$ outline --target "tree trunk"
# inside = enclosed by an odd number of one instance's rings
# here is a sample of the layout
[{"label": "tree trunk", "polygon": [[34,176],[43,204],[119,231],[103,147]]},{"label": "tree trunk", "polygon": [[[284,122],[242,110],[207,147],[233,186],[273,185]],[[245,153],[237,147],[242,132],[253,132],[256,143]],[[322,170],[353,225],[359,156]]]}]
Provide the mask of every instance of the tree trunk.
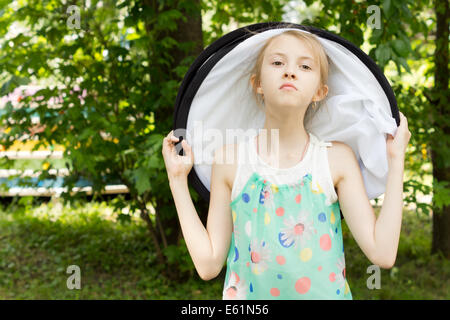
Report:
[{"label": "tree trunk", "polygon": [[[186,17],[186,21],[178,20],[178,28],[174,31],[169,31],[165,34],[162,34],[161,37],[171,37],[180,43],[189,42],[193,42],[193,45],[190,51],[185,52],[179,48],[175,47],[170,51],[170,55],[174,58],[173,64],[170,68],[162,69],[165,74],[174,74],[172,70],[179,65],[180,65],[182,60],[189,56],[197,56],[203,51],[203,43],[202,22],[200,0],[195,0],[191,3],[195,5],[195,12],[188,12],[182,10],[183,16]],[[173,231],[168,235],[166,235],[168,244],[177,244],[180,237],[181,231],[177,216],[175,213],[171,218],[163,217],[161,215],[161,221],[164,228],[169,228]],[[172,116],[174,111],[174,105],[160,108],[155,116],[161,119],[170,115],[170,121],[173,122]],[[157,199],[157,208],[164,208],[172,210],[176,213],[177,212],[172,199]],[[197,207],[198,211],[202,213],[201,208]],[[181,79],[177,79],[181,83]]]},{"label": "tree trunk", "polygon": [[[180,10],[187,21],[180,19],[177,22],[177,29],[174,31],[166,31],[160,33],[155,41],[160,41],[165,37],[169,37],[180,43],[192,42],[193,46],[187,52],[177,47],[170,48],[168,53],[174,59],[170,66],[158,65],[158,72],[155,81],[178,80],[181,84],[182,78],[177,78],[174,69],[181,64],[182,60],[189,56],[197,56],[203,51],[203,39],[201,9],[201,5],[200,0],[191,0],[189,8],[193,8],[188,12],[184,9]],[[171,245],[177,245],[181,235],[181,230],[173,199],[165,193],[155,194],[156,210],[157,219],[158,239],[159,244],[163,243],[164,247]],[[166,133],[172,129],[174,106],[175,100],[172,105],[160,105],[155,112],[155,120],[161,128],[168,128]],[[199,202],[193,202],[201,217],[204,217],[208,204],[204,201]],[[162,10],[178,9],[178,4],[175,0],[170,7],[165,6]],[[160,5],[152,0],[148,0],[146,5],[150,5],[154,8],[158,8]],[[151,30],[152,26],[146,25],[147,30]],[[170,234],[166,234],[169,228],[171,230]]]},{"label": "tree trunk", "polygon": [[[449,105],[449,89],[448,91],[449,77],[448,61],[449,55],[448,41],[449,33],[449,4],[447,0],[436,0],[435,7],[437,25],[436,36],[436,49],[434,54],[435,62],[435,86],[434,90],[438,99],[436,104],[432,108],[434,123],[433,124],[437,131],[432,138],[432,152],[433,178],[438,182],[450,182],[450,169],[449,160],[447,154],[449,149],[448,142],[450,135],[450,127],[448,123],[450,119]],[[442,210],[435,206],[433,208],[433,230],[432,253],[440,252],[448,259],[450,259],[450,206],[443,206]]]}]

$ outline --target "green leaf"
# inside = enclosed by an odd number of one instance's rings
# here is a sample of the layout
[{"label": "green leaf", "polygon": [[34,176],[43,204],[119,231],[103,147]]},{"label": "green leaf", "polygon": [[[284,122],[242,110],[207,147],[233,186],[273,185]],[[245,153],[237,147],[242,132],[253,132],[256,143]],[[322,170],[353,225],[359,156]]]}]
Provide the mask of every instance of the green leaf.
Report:
[{"label": "green leaf", "polygon": [[397,57],[397,60],[401,66],[403,66],[407,72],[411,73],[411,70],[408,64],[407,63],[406,59],[402,57]]},{"label": "green leaf", "polygon": [[449,206],[450,204],[450,182],[446,181],[441,181],[437,182],[436,180],[433,180],[433,201],[434,205],[440,209],[441,209],[445,206]]},{"label": "green leaf", "polygon": [[146,168],[142,167],[138,168],[139,169],[134,170],[134,177],[136,180],[136,187],[139,194],[143,193],[151,188],[150,179],[151,178],[150,173]]},{"label": "green leaf", "polygon": [[386,17],[387,18],[389,19],[391,16],[393,12],[393,9],[391,4],[391,0],[384,0],[383,3],[382,7]]},{"label": "green leaf", "polygon": [[399,56],[404,57],[408,56],[408,55],[410,51],[409,43],[405,43],[405,41],[401,39],[397,39],[393,41],[392,42],[392,46],[394,50]]},{"label": "green leaf", "polygon": [[380,66],[384,66],[387,63],[391,56],[391,52],[389,47],[388,46],[383,44],[384,45],[380,45],[375,51],[375,55],[378,62]]},{"label": "green leaf", "polygon": [[9,80],[4,83],[0,89],[0,96],[4,96],[8,94],[18,87],[22,85],[26,85],[30,83],[30,79],[13,75]]}]

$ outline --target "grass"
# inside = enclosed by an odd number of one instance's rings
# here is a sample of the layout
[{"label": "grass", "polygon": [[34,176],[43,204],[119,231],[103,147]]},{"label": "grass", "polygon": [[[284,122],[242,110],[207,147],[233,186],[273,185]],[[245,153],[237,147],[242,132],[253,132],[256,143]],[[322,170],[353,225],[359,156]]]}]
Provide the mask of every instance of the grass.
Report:
[{"label": "grass", "polygon": [[[214,299],[221,290],[219,283],[215,286],[201,280],[198,276],[183,283],[172,283],[161,276],[155,265],[155,256],[152,252],[150,237],[144,223],[137,218],[128,223],[118,222],[110,207],[103,203],[87,203],[81,208],[62,208],[60,204],[49,203],[24,210],[12,211],[1,211],[0,216],[0,299]],[[66,272],[68,265],[78,265],[81,270],[81,290],[69,290],[66,283],[69,276]]]},{"label": "grass", "polygon": [[[431,217],[420,216],[414,211],[404,211],[403,215],[402,226],[396,262],[392,269],[380,269],[380,289],[367,289],[367,279],[373,275],[373,271],[368,273],[367,268],[372,264],[363,253],[351,235],[348,227],[344,221],[342,225],[346,263],[346,269],[349,285],[354,299],[361,300],[407,299],[450,299],[450,261],[445,259],[439,254],[430,254],[431,250],[432,228]],[[379,207],[374,210],[379,215]]]},{"label": "grass", "polygon": [[[172,282],[160,275],[149,234],[143,222],[135,216],[128,223],[117,219],[117,214],[105,203],[86,203],[81,206],[63,207],[58,201],[39,205],[29,203],[19,207],[4,208],[0,213],[0,299],[221,299],[225,269],[215,280],[203,281],[195,273],[184,282]],[[395,267],[389,270],[381,269],[381,289],[369,290],[365,284],[370,275],[366,268],[372,264],[364,255],[353,239],[345,223],[343,223],[344,241],[348,281],[354,299],[450,299],[450,262],[430,254],[431,238],[431,222],[429,218],[419,217],[413,212],[405,212],[399,249]],[[68,265],[79,265],[81,272],[81,290],[68,290],[66,281],[71,275],[66,273]]]}]

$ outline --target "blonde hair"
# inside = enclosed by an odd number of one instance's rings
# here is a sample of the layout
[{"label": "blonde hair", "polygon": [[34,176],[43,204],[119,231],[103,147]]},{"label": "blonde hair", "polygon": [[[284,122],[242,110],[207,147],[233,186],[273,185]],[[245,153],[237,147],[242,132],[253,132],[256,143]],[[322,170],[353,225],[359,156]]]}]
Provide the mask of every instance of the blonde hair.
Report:
[{"label": "blonde hair", "polygon": [[[292,35],[305,42],[310,47],[313,52],[314,57],[319,65],[320,75],[320,81],[321,85],[325,85],[327,83],[329,66],[328,58],[323,47],[315,35],[301,31],[291,30],[287,30],[268,39],[260,51],[258,55],[254,66],[250,72],[253,77],[254,74],[254,82],[252,85],[252,91],[259,106],[264,102],[261,94],[257,93],[256,88],[257,84],[260,83],[261,77],[261,69],[264,57],[264,54],[266,49],[274,39],[283,35]],[[313,109],[309,106],[305,115],[305,119],[308,118],[308,121],[316,113],[309,110]],[[255,32],[249,31],[249,32],[256,34]]]}]

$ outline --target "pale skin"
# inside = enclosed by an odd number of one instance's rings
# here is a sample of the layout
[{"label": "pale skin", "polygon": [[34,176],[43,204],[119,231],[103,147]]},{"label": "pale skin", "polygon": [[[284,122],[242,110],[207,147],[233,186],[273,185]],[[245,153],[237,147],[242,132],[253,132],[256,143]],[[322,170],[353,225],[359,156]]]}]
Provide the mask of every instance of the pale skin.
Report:
[{"label": "pale skin", "polygon": [[[389,171],[383,205],[377,218],[366,193],[361,172],[354,151],[343,142],[332,141],[332,146],[328,148],[328,156],[330,171],[344,218],[356,242],[370,261],[382,268],[389,269],[395,264],[402,222],[404,155],[411,135],[406,117],[400,112],[400,124],[394,137],[389,135],[386,142]],[[202,223],[189,194],[187,176],[194,163],[194,156],[190,145],[183,139],[182,144],[185,155],[181,156],[176,153],[174,144],[179,140],[171,132],[164,138],[162,151],[170,185],[185,242],[199,276],[204,280],[213,279],[219,274],[225,262],[230,245],[232,232],[231,193],[237,167],[237,149],[235,144],[224,145],[215,152],[211,175],[210,201],[206,229]],[[319,101],[327,95],[328,87],[320,82],[320,71],[311,49],[300,40],[290,35],[282,35],[273,40],[264,53],[264,59],[261,71],[261,83],[256,84],[252,81],[258,92],[264,95],[266,115],[265,129],[270,130],[275,128],[279,130],[279,168],[293,167],[299,160],[298,155],[302,153],[307,143],[307,134],[303,126],[303,118],[310,101]],[[270,134],[268,134],[267,154],[258,154],[262,159],[271,164]],[[286,81],[294,84],[298,90],[279,89]],[[234,159],[227,162],[223,159]]]}]

